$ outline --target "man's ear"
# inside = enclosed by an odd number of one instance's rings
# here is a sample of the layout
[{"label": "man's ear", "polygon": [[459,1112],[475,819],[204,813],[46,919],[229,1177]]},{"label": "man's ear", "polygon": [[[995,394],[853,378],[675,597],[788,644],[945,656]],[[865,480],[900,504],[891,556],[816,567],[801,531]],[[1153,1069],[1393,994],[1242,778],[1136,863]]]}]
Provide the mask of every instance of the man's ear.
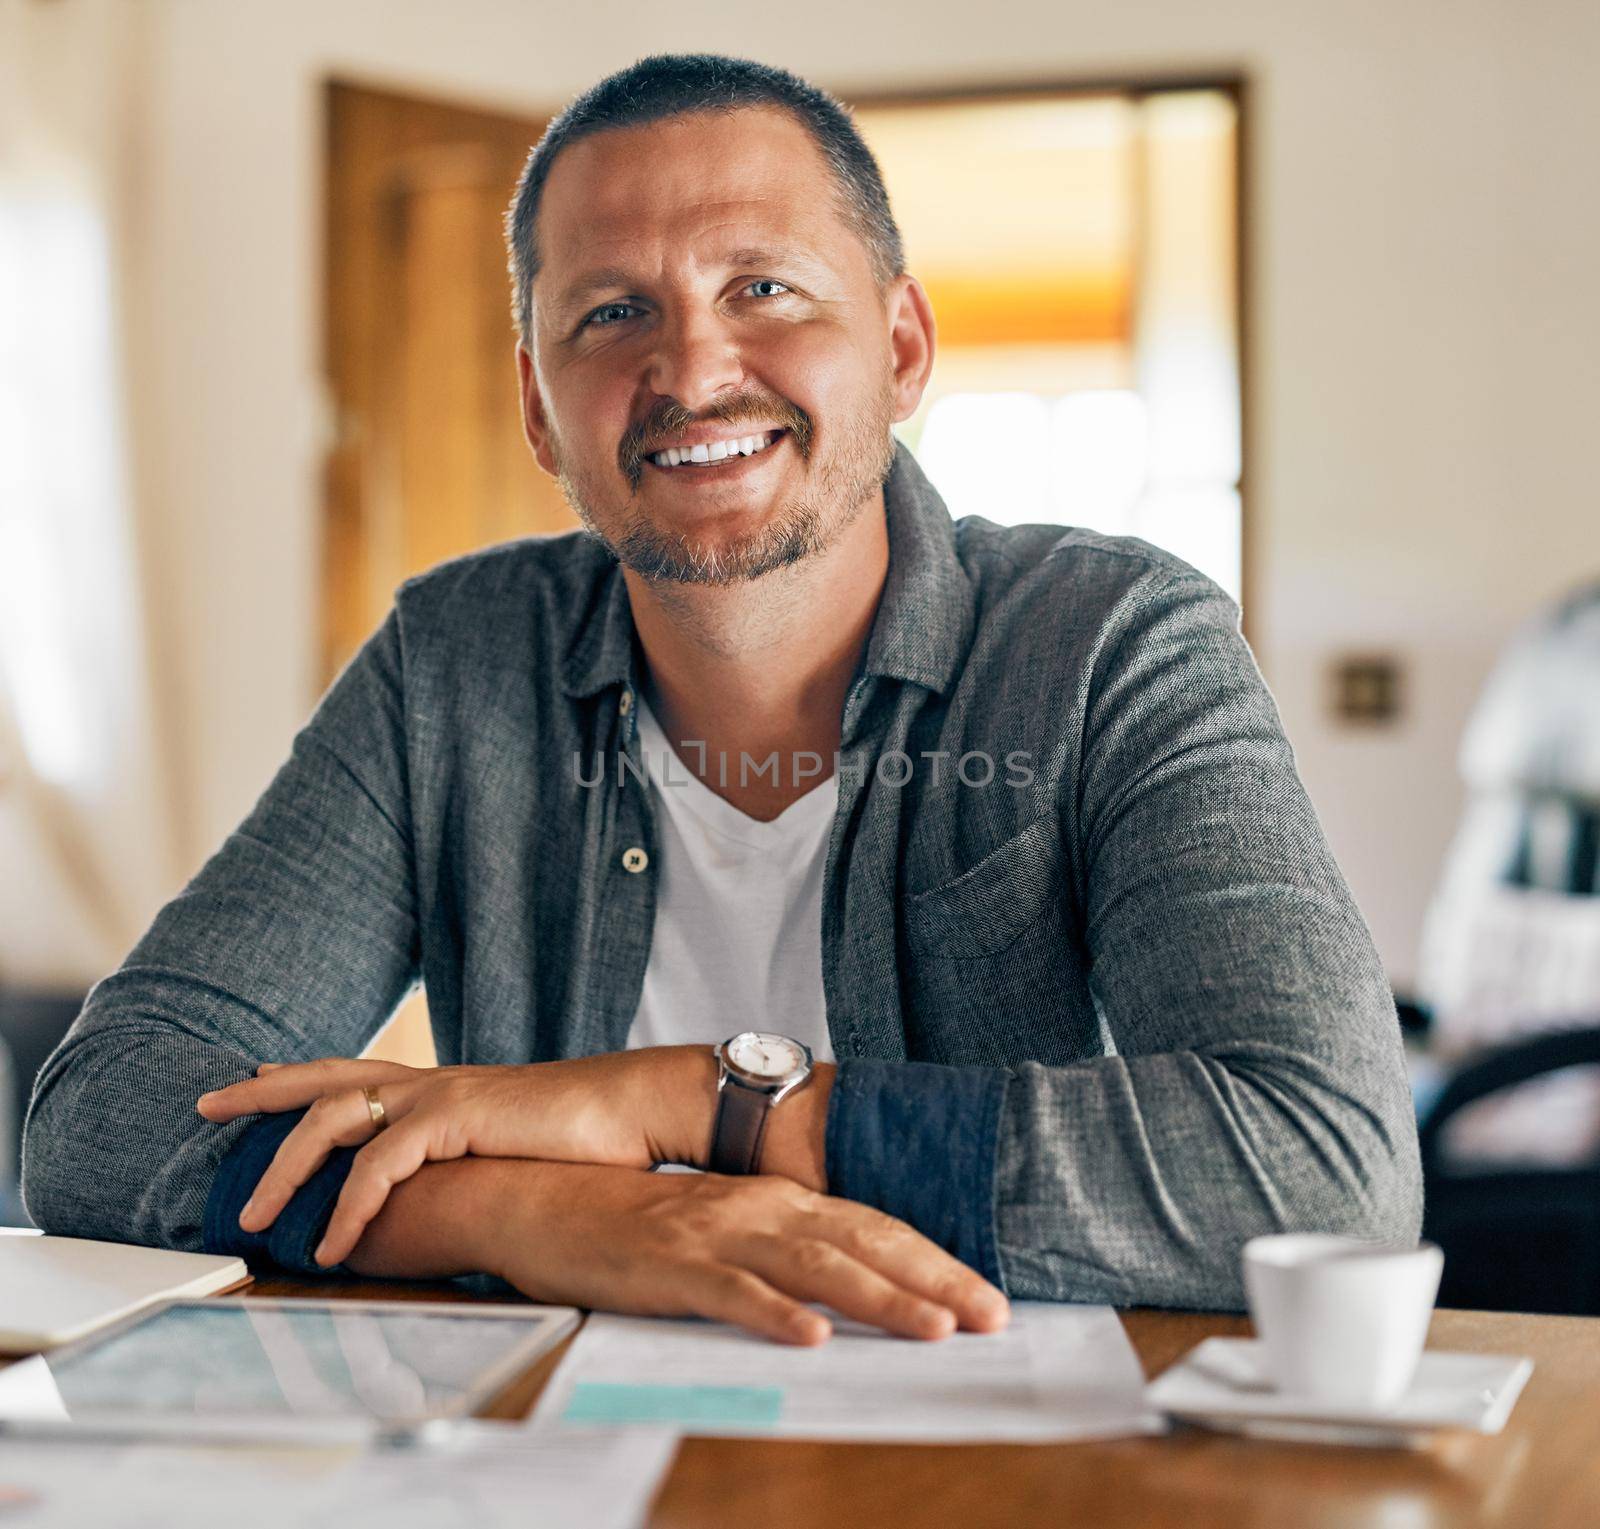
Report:
[{"label": "man's ear", "polygon": [[904,274],[892,280],[887,293],[887,309],[893,373],[894,421],[901,422],[911,417],[919,405],[931,374],[936,346],[936,326],[932,308],[925,290],[914,277]]},{"label": "man's ear", "polygon": [[521,399],[522,419],[525,437],[538,464],[545,472],[553,477],[558,475],[551,444],[551,435],[531,355],[525,344],[519,342],[516,351]]}]

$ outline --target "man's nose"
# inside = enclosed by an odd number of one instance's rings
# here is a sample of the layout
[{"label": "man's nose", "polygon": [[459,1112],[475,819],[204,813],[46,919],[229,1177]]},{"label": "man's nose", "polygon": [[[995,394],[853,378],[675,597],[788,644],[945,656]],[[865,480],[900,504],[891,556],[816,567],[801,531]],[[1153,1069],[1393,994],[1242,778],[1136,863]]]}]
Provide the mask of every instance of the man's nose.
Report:
[{"label": "man's nose", "polygon": [[708,405],[717,394],[739,386],[744,374],[741,354],[730,328],[713,313],[702,311],[675,315],[657,329],[657,342],[650,356],[648,382],[653,393],[674,398],[687,409],[697,412]]}]

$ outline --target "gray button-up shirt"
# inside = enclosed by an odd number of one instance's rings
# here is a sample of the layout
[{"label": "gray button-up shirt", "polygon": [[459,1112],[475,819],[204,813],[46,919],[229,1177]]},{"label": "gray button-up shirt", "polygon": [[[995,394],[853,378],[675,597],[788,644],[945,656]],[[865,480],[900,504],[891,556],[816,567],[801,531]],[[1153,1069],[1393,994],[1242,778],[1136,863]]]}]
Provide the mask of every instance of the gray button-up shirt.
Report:
[{"label": "gray button-up shirt", "polygon": [[[1054,527],[955,522],[903,447],[887,482],[888,582],[842,717],[839,788],[823,891],[822,972],[838,1075],[827,1128],[830,1187],[903,1216],[1021,1296],[1175,1305],[1237,1305],[1239,1246],[1260,1231],[1312,1228],[1412,1240],[1421,1220],[1415,1133],[1392,1003],[1377,957],[1302,791],[1276,712],[1222,592],[1186,565],[1142,543]],[[359,1052],[420,977],[441,1062],[514,1063],[623,1048],[650,953],[658,860],[632,705],[641,666],[624,579],[601,543],[578,534],[510,543],[446,565],[402,586],[391,614],[326,696],[256,808],[90,1000],[37,1082],[23,1169],[29,1209],[48,1230],[187,1246],[227,1244],[211,1188],[268,1122],[210,1126],[193,1112],[195,1096],[247,1076],[256,1062]]]}]

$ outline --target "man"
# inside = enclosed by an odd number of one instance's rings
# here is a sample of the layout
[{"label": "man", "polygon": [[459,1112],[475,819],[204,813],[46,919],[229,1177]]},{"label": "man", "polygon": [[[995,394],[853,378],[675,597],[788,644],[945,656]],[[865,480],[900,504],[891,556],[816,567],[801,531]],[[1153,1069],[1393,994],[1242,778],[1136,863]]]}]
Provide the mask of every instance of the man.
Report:
[{"label": "man", "polygon": [[[240,1251],[289,1266],[408,1276],[488,1271],[545,1300],[727,1318],[786,1342],[821,1342],[830,1328],[812,1302],[913,1337],[1002,1324],[1010,1295],[1173,1305],[1236,1305],[1240,1243],[1259,1231],[1312,1228],[1414,1240],[1420,1219],[1416,1146],[1392,1005],[1369,938],[1322,840],[1230,602],[1190,568],[1146,546],[1057,528],[955,524],[889,429],[915,412],[934,359],[934,316],[904,257],[875,163],[838,104],[781,70],[700,55],[644,60],[574,102],[531,156],[509,218],[525,433],[589,530],[490,550],[407,583],[383,626],[331,690],[254,812],[91,999],[39,1080],[28,1126],[26,1184],[33,1214],[51,1230]],[[425,982],[442,1072],[338,1059],[360,1051],[419,975]],[[659,1161],[723,1170],[699,1176],[643,1172]]]}]

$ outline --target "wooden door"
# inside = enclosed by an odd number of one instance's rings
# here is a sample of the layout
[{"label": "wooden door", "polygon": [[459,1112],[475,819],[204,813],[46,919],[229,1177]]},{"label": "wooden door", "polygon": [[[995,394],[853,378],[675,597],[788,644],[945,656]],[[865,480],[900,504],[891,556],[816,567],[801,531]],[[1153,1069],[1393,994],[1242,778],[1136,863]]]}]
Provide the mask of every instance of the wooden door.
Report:
[{"label": "wooden door", "polygon": [[[536,466],[522,438],[502,219],[529,148],[544,130],[540,120],[448,105],[337,82],[328,86],[325,366],[335,430],[325,478],[322,677],[329,682],[383,620],[399,582],[446,559],[513,537],[567,529],[577,523],[556,484]],[[374,1048],[374,1053],[420,1065],[434,1059],[421,993],[406,1003]]]},{"label": "wooden door", "polygon": [[502,219],[529,148],[545,123],[334,82],[328,87],[325,366],[336,431],[327,472],[324,550],[323,679],[331,679],[384,617],[398,582],[447,558],[515,536],[565,529],[576,523],[558,488],[533,462],[521,434]]}]

